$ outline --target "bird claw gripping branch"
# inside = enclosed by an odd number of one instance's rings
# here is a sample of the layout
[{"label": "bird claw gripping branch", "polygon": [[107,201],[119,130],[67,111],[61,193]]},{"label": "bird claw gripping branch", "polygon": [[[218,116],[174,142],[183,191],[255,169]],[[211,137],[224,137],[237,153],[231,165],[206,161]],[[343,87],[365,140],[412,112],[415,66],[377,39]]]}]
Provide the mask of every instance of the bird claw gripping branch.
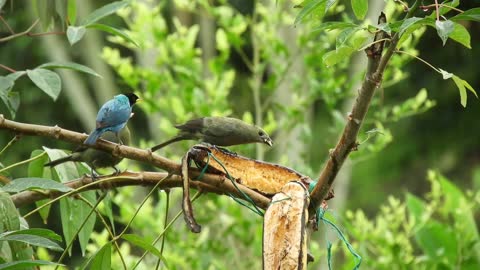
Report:
[{"label": "bird claw gripping branch", "polygon": [[[277,193],[281,192],[283,186],[292,181],[297,181],[301,183],[308,189],[310,185],[314,183],[312,179],[294,170],[284,166],[248,158],[215,146],[214,145],[198,144],[190,149],[182,159],[183,199],[182,206],[186,223],[193,232],[200,232],[201,227],[196,222],[193,213],[191,202],[189,196],[189,183],[188,170],[192,160],[201,171],[200,176],[195,179],[201,181],[203,173],[210,173],[224,176],[231,181],[235,186],[242,185],[257,192],[271,199]],[[242,199],[254,203],[245,193]],[[257,209],[255,204],[253,208]]]}]

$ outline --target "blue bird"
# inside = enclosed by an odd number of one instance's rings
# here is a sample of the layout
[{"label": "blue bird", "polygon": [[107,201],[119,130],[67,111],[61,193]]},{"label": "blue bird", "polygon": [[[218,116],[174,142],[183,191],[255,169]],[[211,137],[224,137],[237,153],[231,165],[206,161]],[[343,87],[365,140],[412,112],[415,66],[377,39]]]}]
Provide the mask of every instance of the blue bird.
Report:
[{"label": "blue bird", "polygon": [[96,143],[97,139],[105,132],[110,131],[114,133],[119,140],[120,144],[123,144],[119,136],[120,131],[123,129],[131,116],[132,110],[133,105],[139,100],[138,96],[132,93],[122,94],[116,96],[112,99],[103,104],[98,112],[96,120],[96,129],[90,133],[89,137],[83,143],[87,145],[92,145]]}]

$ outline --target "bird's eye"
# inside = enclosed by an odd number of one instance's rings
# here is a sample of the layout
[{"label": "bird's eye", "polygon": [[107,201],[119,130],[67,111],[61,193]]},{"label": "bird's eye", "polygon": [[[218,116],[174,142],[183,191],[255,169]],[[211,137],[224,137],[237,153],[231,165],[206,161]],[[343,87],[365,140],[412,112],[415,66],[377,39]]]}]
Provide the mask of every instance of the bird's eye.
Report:
[{"label": "bird's eye", "polygon": [[258,134],[260,136],[264,136],[264,132],[263,131],[259,131]]}]

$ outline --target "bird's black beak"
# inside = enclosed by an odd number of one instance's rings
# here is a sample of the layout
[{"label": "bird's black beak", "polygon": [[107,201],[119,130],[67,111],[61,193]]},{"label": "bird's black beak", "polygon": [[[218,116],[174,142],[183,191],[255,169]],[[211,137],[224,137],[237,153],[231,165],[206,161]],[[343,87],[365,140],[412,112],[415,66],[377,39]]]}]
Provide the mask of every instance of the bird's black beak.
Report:
[{"label": "bird's black beak", "polygon": [[272,142],[271,138],[267,137],[265,138],[264,139],[264,143],[270,146],[270,148],[273,144],[273,140]]}]

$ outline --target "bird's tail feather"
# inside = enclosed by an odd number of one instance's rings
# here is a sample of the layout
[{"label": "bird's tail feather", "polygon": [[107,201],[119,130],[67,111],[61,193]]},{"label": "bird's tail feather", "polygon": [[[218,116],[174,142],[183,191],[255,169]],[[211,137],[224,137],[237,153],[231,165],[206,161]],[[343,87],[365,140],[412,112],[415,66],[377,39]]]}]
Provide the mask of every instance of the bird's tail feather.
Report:
[{"label": "bird's tail feather", "polygon": [[98,139],[102,134],[103,133],[102,130],[99,129],[95,129],[88,137],[84,142],[84,144],[88,145],[92,145],[95,144]]},{"label": "bird's tail feather", "polygon": [[69,156],[62,158],[57,159],[45,164],[44,163],[44,167],[50,166],[48,167],[53,167],[60,164],[70,161],[72,161],[72,155],[69,155]]},{"label": "bird's tail feather", "polygon": [[177,137],[173,137],[173,138],[166,141],[151,148],[152,152],[153,152],[162,148],[170,144],[178,141],[190,139],[183,136],[175,136]]}]

